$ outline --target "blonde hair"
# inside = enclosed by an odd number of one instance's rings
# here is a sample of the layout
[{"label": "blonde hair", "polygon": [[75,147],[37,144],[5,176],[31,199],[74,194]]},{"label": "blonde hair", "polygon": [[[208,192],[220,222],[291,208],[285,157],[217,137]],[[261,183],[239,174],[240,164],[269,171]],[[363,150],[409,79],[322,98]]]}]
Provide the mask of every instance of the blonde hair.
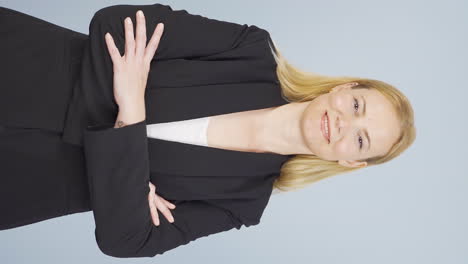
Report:
[{"label": "blonde hair", "polygon": [[[323,94],[327,93],[334,87],[338,85],[350,82],[356,82],[360,84],[352,88],[362,88],[375,89],[382,93],[391,103],[400,121],[401,132],[397,140],[387,153],[383,156],[369,158],[361,161],[366,161],[368,165],[374,165],[383,163],[391,160],[398,156],[412,144],[415,140],[416,132],[414,125],[414,115],[413,110],[409,101],[397,88],[387,83],[378,80],[346,76],[332,77],[309,72],[302,71],[288,63],[277,48],[275,43],[270,39],[273,44],[270,48],[277,64],[276,72],[281,88],[283,97],[289,102],[299,102],[310,101]],[[360,169],[357,167],[346,167],[341,165],[336,161],[331,161],[323,160],[314,155],[298,154],[287,160],[282,166],[280,170],[280,175],[275,181],[273,185],[273,194],[295,190],[303,188],[310,184],[329,177],[342,173],[354,171]]]}]

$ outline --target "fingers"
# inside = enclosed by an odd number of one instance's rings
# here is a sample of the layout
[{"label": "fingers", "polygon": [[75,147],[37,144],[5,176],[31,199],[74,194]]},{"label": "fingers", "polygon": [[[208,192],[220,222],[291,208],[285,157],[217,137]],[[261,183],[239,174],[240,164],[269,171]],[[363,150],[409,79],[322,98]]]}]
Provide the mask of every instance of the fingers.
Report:
[{"label": "fingers", "polygon": [[161,201],[163,201],[166,206],[172,209],[174,209],[176,206],[163,198],[161,196],[157,196],[159,197]]},{"label": "fingers", "polygon": [[158,227],[160,223],[158,214],[157,210],[161,211],[166,218],[170,223],[174,223],[174,219],[168,207],[174,210],[175,206],[176,205],[174,205],[155,193],[155,186],[150,182],[148,183],[150,190],[150,191],[148,195],[148,201],[150,205],[150,209],[151,215],[153,222]]},{"label": "fingers", "polygon": [[113,62],[113,64],[117,64],[120,61],[121,57],[120,52],[116,46],[114,41],[110,33],[106,33],[105,36],[106,45],[108,49],[108,51]]},{"label": "fingers", "polygon": [[144,55],[146,44],[146,39],[147,41],[146,34],[146,23],[145,18],[143,13],[140,9],[137,13],[136,42],[136,50],[135,52],[137,57],[141,57]]},{"label": "fingers", "polygon": [[158,23],[152,36],[149,42],[144,55],[145,59],[149,64],[154,56],[159,44],[162,35],[164,30],[164,24],[162,23]]},{"label": "fingers", "polygon": [[132,55],[135,53],[135,42],[133,30],[133,25],[132,21],[130,17],[126,17],[124,21],[125,35],[125,56]]},{"label": "fingers", "polygon": [[157,210],[155,201],[155,197],[154,193],[150,192],[148,195],[148,200],[150,208],[150,211],[153,223],[155,224],[153,225],[159,226],[159,218]]},{"label": "fingers", "polygon": [[125,18],[124,22],[125,34],[125,57],[136,55],[134,56],[139,57],[144,57],[145,62],[149,64],[154,56],[159,44],[162,35],[164,30],[164,23],[158,23],[150,40],[147,46],[146,44],[147,40],[146,31],[146,20],[144,15],[142,11],[138,9],[136,17],[137,26],[136,24],[136,41],[133,30],[133,25],[132,21],[130,17]]},{"label": "fingers", "polygon": [[[176,206],[168,201],[162,197],[156,194],[156,195],[160,200],[161,201],[168,207],[172,209],[175,209]],[[156,187],[150,182],[149,181],[150,192],[155,193]]]},{"label": "fingers", "polygon": [[150,182],[148,182],[148,184],[150,188],[150,192],[153,192],[154,193],[156,189],[155,185],[154,185]]},{"label": "fingers", "polygon": [[157,195],[156,194],[155,200],[156,206],[162,213],[170,223],[173,223],[174,221],[174,219],[170,211],[162,201],[161,201],[159,196]]},{"label": "fingers", "polygon": [[150,182],[148,183],[150,190],[148,196],[148,200],[150,208],[150,211],[153,223],[158,226],[159,224],[159,218],[156,206],[155,199],[155,186]]}]

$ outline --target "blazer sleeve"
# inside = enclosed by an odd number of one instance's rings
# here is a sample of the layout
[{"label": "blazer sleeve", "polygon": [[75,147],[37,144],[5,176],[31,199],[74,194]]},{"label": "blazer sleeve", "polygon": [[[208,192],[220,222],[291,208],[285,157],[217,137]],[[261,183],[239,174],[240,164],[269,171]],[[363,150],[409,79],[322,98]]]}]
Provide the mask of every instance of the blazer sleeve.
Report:
[{"label": "blazer sleeve", "polygon": [[159,60],[168,59],[185,58],[185,59],[216,54],[263,39],[267,36],[269,36],[267,31],[256,26],[241,25],[236,23],[207,18],[203,16],[188,13],[186,10],[173,10],[169,5],[155,4],[150,5],[115,5],[106,7],[99,10],[95,13],[90,23],[90,37],[96,37],[91,34],[98,34],[105,45],[104,36],[106,32],[110,32],[123,56],[125,48],[124,26],[123,22],[126,17],[131,17],[133,22],[134,27],[136,27],[136,10],[142,10],[145,14],[147,34],[147,42],[152,37],[155,28],[159,22],[164,23],[164,31],[157,49],[154,59]]},{"label": "blazer sleeve", "polygon": [[[105,7],[94,13],[89,25],[89,36],[83,52],[80,80],[88,110],[90,123],[94,125],[103,122],[113,122],[117,114],[118,106],[114,99],[112,86],[113,82],[113,63],[108,51],[104,35],[108,32],[112,35],[115,44],[122,56],[125,51],[125,38],[124,21],[125,17],[131,17],[135,27],[136,10],[140,10],[144,12],[146,20],[147,38],[148,43],[153,33],[155,28],[160,21],[166,25],[154,57],[153,61],[171,60],[220,59],[217,55],[233,52],[232,59],[240,59],[240,57],[253,56],[263,57],[264,49],[250,49],[257,46],[262,47],[269,37],[268,32],[261,28],[207,18],[200,15],[191,14],[184,10],[173,10],[169,5],[153,4],[151,5],[114,5]],[[243,51],[236,53],[237,50]]]},{"label": "blazer sleeve", "polygon": [[113,128],[114,124],[109,123],[101,125],[89,126],[84,132],[84,147],[86,167],[90,187],[91,203],[96,226],[95,231],[95,236],[99,249],[107,255],[121,258],[132,257],[151,257],[190,242],[198,238],[225,231],[235,228],[240,229],[242,222],[229,211],[203,201],[185,201],[177,204],[175,209],[171,211],[175,220],[172,224],[160,213],[160,226],[155,226],[152,221],[148,201],[149,188],[148,183],[150,179],[147,137],[146,130],[146,120],[120,128]]}]

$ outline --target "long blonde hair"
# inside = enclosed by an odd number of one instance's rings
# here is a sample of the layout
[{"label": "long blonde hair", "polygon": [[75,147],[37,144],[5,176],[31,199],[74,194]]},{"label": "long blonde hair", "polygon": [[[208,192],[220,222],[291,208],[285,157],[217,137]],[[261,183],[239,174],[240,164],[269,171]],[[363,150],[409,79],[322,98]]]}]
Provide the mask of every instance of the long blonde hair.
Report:
[{"label": "long blonde hair", "polygon": [[[360,84],[352,88],[362,88],[375,89],[382,93],[392,104],[397,114],[400,121],[401,133],[395,143],[384,156],[370,158],[362,161],[366,161],[369,166],[383,163],[391,160],[399,155],[405,150],[414,142],[416,135],[416,130],[414,124],[414,115],[413,110],[409,101],[397,88],[387,83],[378,80],[346,76],[332,77],[303,71],[293,66],[286,61],[274,42],[270,39],[272,44],[270,48],[277,64],[276,73],[281,86],[282,96],[289,102],[301,102],[313,100],[320,95],[328,93],[334,87],[338,85],[350,82],[356,82]],[[318,181],[341,173],[350,172],[359,169],[342,166],[336,161],[331,161],[323,160],[314,155],[298,154],[287,160],[282,166],[280,171],[280,175],[275,181],[273,185],[273,194],[295,190],[303,188],[310,184]]]}]

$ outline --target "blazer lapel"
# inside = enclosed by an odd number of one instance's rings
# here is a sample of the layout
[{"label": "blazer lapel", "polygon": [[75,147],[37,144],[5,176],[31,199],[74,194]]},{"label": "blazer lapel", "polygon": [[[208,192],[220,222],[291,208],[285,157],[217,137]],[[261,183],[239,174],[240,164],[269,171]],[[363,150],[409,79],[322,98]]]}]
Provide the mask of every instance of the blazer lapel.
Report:
[{"label": "blazer lapel", "polygon": [[290,157],[290,155],[282,155],[274,153],[260,153],[236,151],[195,145],[150,138],[148,138],[149,144],[149,152],[150,170],[156,172],[173,174],[187,176],[212,176],[216,177],[225,176],[254,176],[271,174],[279,171],[282,163]]}]

